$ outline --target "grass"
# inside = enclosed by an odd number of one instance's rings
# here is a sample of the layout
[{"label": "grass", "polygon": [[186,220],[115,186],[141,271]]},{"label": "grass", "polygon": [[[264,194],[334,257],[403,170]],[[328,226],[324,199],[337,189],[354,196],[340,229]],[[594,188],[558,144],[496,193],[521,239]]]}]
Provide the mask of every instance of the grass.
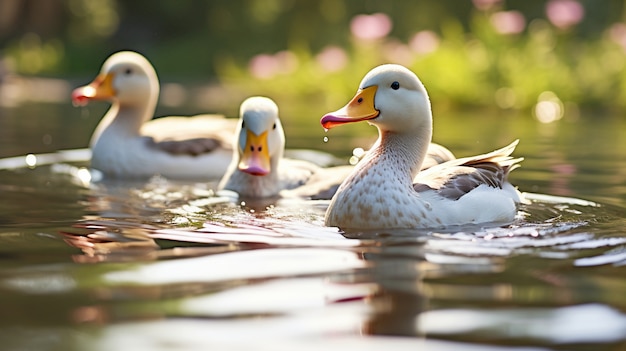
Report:
[{"label": "grass", "polygon": [[[608,32],[594,39],[581,40],[567,31],[557,29],[544,20],[533,20],[521,34],[505,35],[497,33],[485,15],[480,13],[473,18],[471,32],[465,32],[459,23],[452,21],[445,22],[440,29],[440,41],[436,50],[426,54],[411,52],[407,43],[390,38],[364,42],[354,39],[345,50],[349,62],[341,69],[333,72],[323,71],[316,60],[316,54],[301,47],[292,47],[288,50],[297,57],[298,67],[291,72],[260,78],[251,74],[248,68],[224,56],[217,65],[220,80],[236,85],[245,92],[256,95],[261,91],[276,98],[306,100],[309,96],[321,97],[322,103],[328,106],[341,106],[353,93],[364,74],[379,63],[402,63],[418,74],[426,86],[431,96],[441,106],[453,109],[472,107],[527,111],[533,110],[543,92],[549,92],[566,107],[565,114],[574,113],[580,108],[596,108],[623,109],[626,105],[626,73],[624,69],[626,51],[609,37]],[[404,48],[411,56],[395,56],[389,53],[392,47]]]}]

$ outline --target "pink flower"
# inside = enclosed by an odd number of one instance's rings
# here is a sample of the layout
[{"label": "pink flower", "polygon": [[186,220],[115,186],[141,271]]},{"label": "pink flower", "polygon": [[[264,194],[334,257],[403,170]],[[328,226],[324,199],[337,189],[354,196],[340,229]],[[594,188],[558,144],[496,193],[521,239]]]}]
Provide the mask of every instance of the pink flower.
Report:
[{"label": "pink flower", "polygon": [[294,72],[297,68],[299,64],[298,58],[293,52],[286,50],[278,52],[273,56],[277,64],[277,73],[284,74],[288,74]]},{"label": "pink flower", "polygon": [[546,6],[546,15],[551,23],[558,28],[566,29],[580,22],[584,16],[584,8],[580,3],[574,0],[550,0]]},{"label": "pink flower", "polygon": [[432,31],[428,30],[424,30],[417,33],[411,38],[409,42],[409,46],[414,53],[423,54],[427,54],[437,50],[440,40],[437,34]]},{"label": "pink flower", "polygon": [[260,79],[269,79],[278,74],[284,74],[293,72],[298,67],[298,60],[295,54],[289,51],[280,51],[274,55],[266,54],[260,54],[253,57],[250,61],[248,67],[249,71],[253,77]]},{"label": "pink flower", "polygon": [[620,22],[613,24],[609,29],[609,35],[610,39],[621,46],[626,50],[626,24],[621,22]]},{"label": "pink flower", "polygon": [[472,0],[473,3],[476,8],[482,11],[485,11],[490,9],[496,5],[502,2],[502,0]]},{"label": "pink flower", "polygon": [[353,18],[350,24],[351,32],[357,39],[373,40],[382,38],[388,35],[392,28],[392,22],[389,16],[383,13],[376,13],[371,15],[358,15]]},{"label": "pink flower", "polygon": [[252,76],[261,79],[267,79],[272,78],[276,74],[277,68],[277,63],[273,56],[268,54],[260,54],[255,56],[250,60],[249,65],[249,70]]},{"label": "pink flower", "polygon": [[408,46],[399,42],[399,41],[394,40],[389,42],[384,45],[384,58],[391,63],[396,63],[404,65],[410,65],[414,57],[414,55],[411,50]]},{"label": "pink flower", "polygon": [[520,33],[524,30],[525,26],[525,19],[522,13],[518,11],[504,11],[500,12],[497,12],[492,15],[490,19],[493,26],[498,33],[503,34],[516,34]]},{"label": "pink flower", "polygon": [[327,46],[316,56],[316,60],[323,70],[330,72],[335,72],[340,70],[345,67],[348,61],[348,57],[344,49],[336,46]]}]

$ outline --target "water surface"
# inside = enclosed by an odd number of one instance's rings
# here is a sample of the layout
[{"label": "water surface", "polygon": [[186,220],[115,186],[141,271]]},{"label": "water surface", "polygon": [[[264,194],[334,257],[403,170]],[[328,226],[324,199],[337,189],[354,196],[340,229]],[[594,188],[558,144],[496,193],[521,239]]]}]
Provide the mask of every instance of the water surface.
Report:
[{"label": "water surface", "polygon": [[[181,182],[156,177],[147,181],[89,181],[84,162],[60,162],[50,165],[0,170],[0,338],[8,350],[101,350],[266,349],[271,350],[356,349],[501,350],[626,350],[626,243],[624,210],[626,203],[626,148],[624,118],[589,114],[547,125],[534,121],[531,116],[480,113],[444,114],[435,120],[435,140],[450,147],[459,156],[492,150],[517,138],[522,139],[515,155],[526,157],[522,167],[510,176],[531,201],[520,207],[516,221],[509,226],[492,228],[454,228],[448,231],[395,231],[345,232],[322,226],[327,201],[290,200],[243,202],[231,196],[219,196],[214,193],[216,182]],[[5,111],[0,149],[8,156],[84,147],[98,118],[76,110],[32,107]],[[308,147],[330,151],[346,159],[354,146],[366,147],[375,135],[373,128],[360,127],[329,133],[327,144],[314,116],[302,123],[287,119],[285,123],[290,148]],[[284,114],[302,115],[288,108]]]}]

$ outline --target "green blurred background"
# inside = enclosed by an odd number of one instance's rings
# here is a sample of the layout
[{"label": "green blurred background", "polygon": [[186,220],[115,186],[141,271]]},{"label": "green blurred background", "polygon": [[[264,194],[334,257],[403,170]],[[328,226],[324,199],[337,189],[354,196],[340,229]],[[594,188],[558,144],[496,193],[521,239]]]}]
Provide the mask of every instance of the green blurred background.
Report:
[{"label": "green blurred background", "polygon": [[558,101],[566,112],[576,113],[578,107],[622,108],[626,105],[625,93],[626,26],[623,0],[589,1],[562,0],[540,1],[512,0],[422,0],[418,1],[318,0],[129,1],[111,0],[1,0],[0,5],[0,43],[3,75],[42,76],[84,80],[96,74],[101,63],[113,52],[125,49],[139,51],[152,61],[162,81],[232,86],[241,96],[261,92],[284,99],[320,97],[329,105],[343,102],[356,88],[357,82],[374,65],[386,62],[402,63],[417,72],[441,107],[472,106],[519,110],[532,110],[541,99]]}]

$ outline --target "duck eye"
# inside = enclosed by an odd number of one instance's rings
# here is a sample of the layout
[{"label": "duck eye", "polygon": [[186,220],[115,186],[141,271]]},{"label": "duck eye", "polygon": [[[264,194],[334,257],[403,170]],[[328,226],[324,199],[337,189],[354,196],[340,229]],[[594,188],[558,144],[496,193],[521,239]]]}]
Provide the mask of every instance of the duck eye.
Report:
[{"label": "duck eye", "polygon": [[393,90],[397,90],[401,87],[400,86],[399,82],[395,81],[391,84],[390,88],[391,87]]},{"label": "duck eye", "polygon": [[276,129],[276,123],[273,124],[273,129]]},{"label": "duck eye", "polygon": [[126,68],[124,72],[126,76],[127,75],[131,75],[133,71],[132,70],[131,68]]},{"label": "duck eye", "polygon": [[241,127],[244,128],[245,128],[245,121],[242,121]]}]

